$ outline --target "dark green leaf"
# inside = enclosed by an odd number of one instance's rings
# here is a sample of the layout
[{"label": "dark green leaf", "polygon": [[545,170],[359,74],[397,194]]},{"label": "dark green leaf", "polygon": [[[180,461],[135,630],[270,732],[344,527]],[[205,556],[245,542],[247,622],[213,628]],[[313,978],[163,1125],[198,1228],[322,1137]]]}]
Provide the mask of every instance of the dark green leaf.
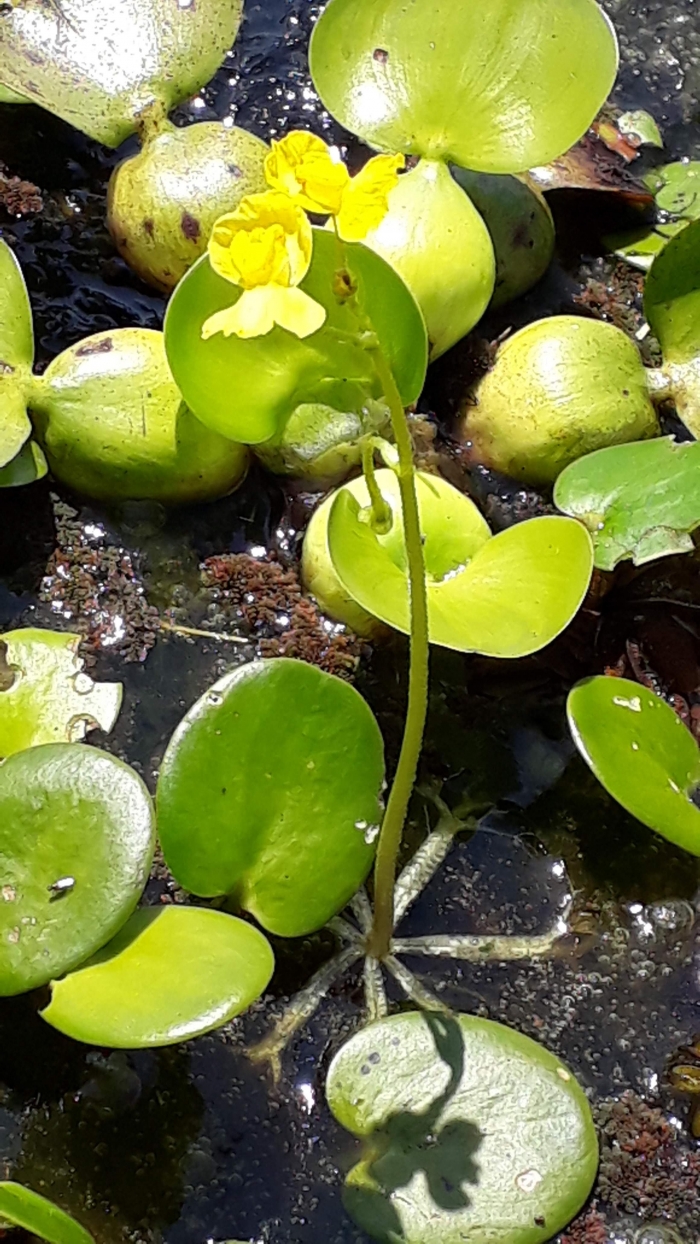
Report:
[{"label": "dark green leaf", "polygon": [[203,896],[230,894],[269,931],[284,936],[300,936],[319,928],[347,902],[369,872],[381,812],[379,797],[383,776],[383,746],[378,726],[365,700],[347,683],[301,661],[280,658],[244,665],[215,684],[187,713],[168,745],[159,776],[157,798],[159,833],[168,865],[184,888]]},{"label": "dark green leaf", "polygon": [[689,798],[700,784],[700,751],[692,736],[675,712],[659,697],[637,683],[624,679],[600,676],[580,682],[569,694],[567,707],[570,728],[578,749],[608,793],[636,818],[672,842],[700,857],[700,810]]},{"label": "dark green leaf", "polygon": [[28,440],[24,444],[17,455],[4,466],[0,468],[0,488],[6,488],[24,486],[37,481],[45,477],[48,471],[48,464],[41,448],[35,441]]},{"label": "dark green leaf", "polygon": [[153,809],[145,786],[133,770],[107,753],[79,744],[50,744],[19,752],[5,760],[0,769],[0,854],[4,863],[0,899],[0,995],[18,994],[42,984],[78,965],[115,935],[136,906],[150,869],[155,837]]}]

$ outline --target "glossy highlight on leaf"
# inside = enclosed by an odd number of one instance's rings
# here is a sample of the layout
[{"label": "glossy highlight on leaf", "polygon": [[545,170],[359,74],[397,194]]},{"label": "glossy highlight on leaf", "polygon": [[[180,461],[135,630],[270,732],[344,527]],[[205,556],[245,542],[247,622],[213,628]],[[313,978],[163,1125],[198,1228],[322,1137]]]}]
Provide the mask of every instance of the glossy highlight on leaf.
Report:
[{"label": "glossy highlight on leaf", "polygon": [[0,855],[4,863],[0,891],[0,996],[17,994],[39,986],[78,965],[108,941],[126,921],[137,904],[151,867],[156,836],[152,803],[143,782],[133,770],[109,754],[81,744],[47,744],[16,753],[0,765]]},{"label": "glossy highlight on leaf", "polygon": [[51,1001],[40,1014],[48,1023],[78,1041],[114,1048],[138,1048],[162,1046],[190,1039],[219,1027],[243,1011],[265,990],[274,969],[274,956],[266,937],[249,923],[222,912],[194,907],[168,906],[164,908],[143,908],[135,912],[113,940],[88,962],[53,984]]},{"label": "glossy highlight on leaf", "polygon": [[610,572],[623,558],[631,558],[636,566],[663,556],[691,551],[694,546],[689,533],[700,525],[700,442],[677,443],[670,437],[602,449],[582,458],[565,469],[559,477],[554,490],[554,502],[561,511],[583,522],[591,533],[595,549],[595,566]]},{"label": "glossy highlight on leaf", "polygon": [[137,128],[140,115],[155,105],[162,113],[192,95],[213,76],[233,42],[241,19],[242,0],[199,0],[190,4],[173,4],[171,0],[121,0],[116,4],[105,4],[103,0],[23,0],[6,11],[0,30],[0,82],[33,103],[38,104],[107,146],[116,147]]},{"label": "glossy highlight on leaf", "polygon": [[19,1228],[51,1244],[94,1244],[93,1238],[85,1228],[53,1202],[21,1184],[13,1181],[0,1181],[0,1220],[4,1224]]},{"label": "glossy highlight on leaf", "polygon": [[277,658],[243,665],[214,684],[188,712],[170,740],[161,768],[157,793],[159,835],[166,861],[181,885],[202,897],[229,895],[267,930],[282,936],[300,936],[319,928],[343,907],[365,878],[371,865],[381,812],[379,798],[383,777],[383,745],[377,722],[363,698],[348,684],[300,660]]},{"label": "glossy highlight on leaf", "polygon": [[570,729],[578,750],[603,786],[631,815],[673,843],[700,857],[700,810],[690,798],[700,785],[700,751],[690,732],[670,706],[648,689],[633,681],[613,677],[599,676],[579,682],[568,695],[567,708]]},{"label": "glossy highlight on leaf", "polygon": [[27,748],[46,743],[81,741],[89,729],[98,728],[107,734],[114,727],[121,705],[123,690],[121,683],[95,682],[84,670],[84,661],[78,654],[81,637],[76,634],[29,628],[0,634],[0,758]]},{"label": "glossy highlight on leaf", "polygon": [[[467,514],[476,507],[444,481],[423,476],[419,490],[419,507],[425,538],[430,642],[456,650],[500,657],[519,657],[535,652],[553,640],[571,621],[586,594],[593,565],[592,541],[582,525],[570,519],[547,517],[528,520],[490,538],[483,518],[476,540],[473,520]],[[394,525],[389,538],[377,535],[361,513],[366,502],[355,481],[337,492],[330,514],[328,532],[330,556],[340,582],[352,599],[381,621],[405,633],[409,632],[408,585],[396,477],[389,469],[376,472],[380,489],[394,512]]]},{"label": "glossy highlight on leaf", "polygon": [[[320,403],[342,411],[359,412],[369,399],[382,397],[369,353],[357,341],[358,324],[349,307],[339,304],[332,290],[339,259],[336,237],[322,229],[314,229],[312,266],[299,287],[327,310],[326,322],[318,332],[303,341],[278,326],[265,336],[246,341],[218,335],[203,342],[200,331],[206,319],[236,302],[237,288],[214,272],[205,256],[183,277],[169,304],[165,321],[165,345],[172,373],[187,403],[204,425],[245,444],[258,444],[282,434],[286,422],[298,405]],[[385,261],[361,244],[347,244],[348,267],[358,282],[358,299],[372,322],[390,362],[405,406],[418,399],[427,369],[427,339],[422,315],[404,282]]]},{"label": "glossy highlight on leaf", "polygon": [[339,1123],[364,1140],[362,1158],[346,1177],[344,1204],[359,1226],[382,1244],[465,1244],[495,1244],[543,1244],[554,1237],[578,1212],[591,1190],[598,1164],[598,1141],[586,1097],[569,1070],[548,1050],[504,1025],[462,1014],[452,1016],[420,1011],[395,1015],[366,1026],[339,1050],[329,1068],[326,1091],[330,1107]]},{"label": "glossy highlight on leaf", "polygon": [[331,0],[315,27],[310,46],[310,64],[314,84],[325,106],[345,127],[376,148],[415,154],[431,159],[448,159],[467,168],[494,173],[514,173],[551,161],[582,137],[609,93],[617,71],[617,44],[612,26],[594,0],[491,0],[487,3],[466,3],[462,0],[434,0],[429,4],[390,0]]}]

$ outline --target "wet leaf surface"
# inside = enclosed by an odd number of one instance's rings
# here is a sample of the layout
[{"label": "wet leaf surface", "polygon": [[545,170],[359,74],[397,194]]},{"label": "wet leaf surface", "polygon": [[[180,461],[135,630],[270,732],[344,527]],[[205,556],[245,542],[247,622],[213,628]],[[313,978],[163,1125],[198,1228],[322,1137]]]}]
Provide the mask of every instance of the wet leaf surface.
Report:
[{"label": "wet leaf surface", "polygon": [[271,932],[287,937],[299,936],[319,928],[349,900],[370,870],[381,813],[379,795],[383,777],[383,744],[375,718],[363,698],[346,683],[298,660],[278,658],[247,664],[220,680],[189,710],[170,741],[159,774],[157,798],[160,837],[166,861],[180,884],[199,896],[229,895]]},{"label": "wet leaf surface", "polygon": [[690,534],[700,523],[700,444],[696,442],[679,444],[671,438],[660,438],[649,441],[610,447],[579,459],[563,471],[555,485],[554,500],[559,509],[583,522],[591,533],[595,548],[595,564],[600,569],[610,571],[623,559],[630,557],[635,565],[641,565],[656,558],[693,550],[694,545]]},{"label": "wet leaf surface", "polygon": [[0,756],[4,757],[38,744],[81,741],[88,729],[97,727],[107,733],[114,727],[122,701],[122,683],[95,682],[83,669],[83,660],[78,655],[80,635],[28,628],[0,635],[1,666],[4,677],[0,685]]},{"label": "wet leaf surface", "polygon": [[673,709],[658,696],[636,683],[626,679],[600,676],[585,680],[572,689],[568,697],[567,710],[572,735],[581,754],[605,788],[632,815],[667,839],[695,855],[700,855],[700,809],[691,798],[700,784],[700,750],[692,736]]},{"label": "wet leaf surface", "polygon": [[309,50],[313,81],[327,109],[347,128],[377,148],[401,151],[435,159],[449,159],[467,168],[494,173],[515,173],[548,161],[569,148],[585,132],[612,87],[617,67],[616,38],[602,11],[589,0],[533,0],[515,7],[507,0],[496,0],[485,7],[464,6],[459,0],[441,0],[429,6],[406,5],[400,0],[375,0],[360,5],[354,0],[332,0],[316,25]]},{"label": "wet leaf surface", "polygon": [[129,917],[140,897],[152,864],[155,836],[154,814],[148,793],[135,771],[106,753],[80,744],[48,744],[11,755],[0,768],[0,854],[4,862],[0,895],[0,994],[11,995],[39,986],[79,964],[111,938]]},{"label": "wet leaf surface", "polygon": [[5,13],[0,31],[0,78],[6,88],[49,110],[104,144],[116,147],[137,128],[138,115],[155,101],[166,111],[198,90],[215,73],[234,38],[241,18],[241,0],[201,0],[181,5],[170,0],[122,0],[117,7],[105,7],[101,0],[26,0]]},{"label": "wet leaf surface", "polygon": [[387,1242],[400,1239],[410,1244],[459,1244],[467,1238],[474,1244],[534,1244],[551,1239],[579,1210],[588,1196],[598,1165],[597,1139],[587,1100],[568,1069],[543,1047],[500,1024],[470,1016],[415,1012],[392,1016],[366,1027],[343,1046],[330,1065],[326,1090],[330,1107],[341,1124],[365,1140],[363,1157],[346,1178],[344,1203],[356,1222],[375,1239]]},{"label": "wet leaf surface", "polygon": [[231,915],[207,909],[173,906],[162,908],[147,908],[136,911],[116,936],[92,960],[53,984],[51,1001],[41,1014],[48,1023],[76,1040],[100,1046],[131,1049],[167,1045],[192,1038],[221,1026],[246,1009],[264,990],[271,978],[275,960],[267,939],[250,924]]}]

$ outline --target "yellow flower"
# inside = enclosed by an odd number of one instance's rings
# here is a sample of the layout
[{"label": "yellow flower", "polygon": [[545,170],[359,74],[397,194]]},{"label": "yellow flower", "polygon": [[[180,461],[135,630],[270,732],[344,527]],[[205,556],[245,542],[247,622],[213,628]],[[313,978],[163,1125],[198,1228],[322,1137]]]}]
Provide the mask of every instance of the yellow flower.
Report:
[{"label": "yellow flower", "polygon": [[269,191],[244,198],[234,212],[221,217],[215,223],[208,247],[211,266],[217,274],[244,291],[236,303],[219,311],[207,319],[200,333],[205,340],[220,332],[225,336],[236,335],[242,338],[251,338],[268,334],[276,324],[304,339],[322,327],[326,317],[326,309],[297,287],[308,271],[311,260],[313,241],[311,226],[303,210],[284,193]]},{"label": "yellow flower", "polygon": [[340,236],[349,241],[360,240],[380,223],[387,211],[389,194],[398,182],[398,173],[405,165],[404,156],[381,155],[372,158],[355,177],[351,178],[345,165],[333,159],[330,149],[322,139],[302,131],[293,131],[282,140],[272,142],[272,149],[265,161],[266,178],[270,186],[285,193],[306,210],[335,217]]}]

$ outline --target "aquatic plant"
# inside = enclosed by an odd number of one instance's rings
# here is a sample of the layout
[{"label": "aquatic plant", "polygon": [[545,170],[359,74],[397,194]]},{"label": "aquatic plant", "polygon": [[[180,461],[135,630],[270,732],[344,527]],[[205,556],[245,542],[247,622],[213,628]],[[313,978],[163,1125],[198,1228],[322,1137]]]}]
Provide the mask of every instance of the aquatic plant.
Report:
[{"label": "aquatic plant", "polygon": [[[124,328],[95,334],[66,349],[52,361],[42,375],[32,374],[33,340],[31,309],[22,274],[10,248],[0,239],[0,354],[4,363],[0,376],[0,488],[30,483],[50,470],[56,478],[84,495],[104,500],[146,498],[172,504],[210,500],[232,491],[243,480],[249,463],[246,448],[206,428],[185,405],[169,371],[161,332],[136,328]],[[27,440],[33,428],[36,442]]]},{"label": "aquatic plant", "polygon": [[700,163],[696,161],[681,161],[653,168],[643,175],[642,181],[654,195],[657,218],[653,224],[607,238],[606,243],[617,255],[642,271],[648,272],[655,258],[665,246],[667,242],[700,216]]},{"label": "aquatic plant", "polygon": [[108,11],[91,0],[31,0],[8,8],[0,35],[0,98],[5,102],[38,104],[104,144],[115,148],[136,131],[143,142],[142,152],[123,161],[112,173],[108,196],[109,225],[119,250],[143,278],[164,289],[171,289],[188,266],[203,252],[213,221],[247,194],[263,187],[262,167],[267,145],[243,130],[207,122],[177,130],[166,118],[172,107],[196,93],[215,73],[234,40],[241,20],[242,0],[205,0],[173,6],[168,0],[124,0]]},{"label": "aquatic plant", "polygon": [[572,736],[581,755],[610,795],[643,824],[694,855],[700,855],[700,807],[692,800],[700,785],[700,749],[690,732],[675,711],[658,695],[635,682],[618,677],[598,676],[579,683],[568,695],[567,712]]},{"label": "aquatic plant", "polygon": [[[617,46],[612,26],[593,0],[529,0],[516,8],[505,0],[478,9],[450,0],[428,6],[407,6],[399,0],[330,0],[315,27],[310,46],[310,66],[316,90],[332,115],[376,150],[399,151],[421,161],[392,194],[387,219],[366,241],[392,262],[410,286],[425,316],[433,358],[445,350],[477,324],[492,295],[497,271],[486,230],[459,199],[446,163],[485,174],[517,174],[562,154],[583,135],[608,94],[617,70]],[[448,259],[456,239],[460,263]],[[537,263],[530,271],[532,282],[542,273]],[[508,285],[499,272],[501,291]],[[512,288],[522,288],[522,278]]]}]

